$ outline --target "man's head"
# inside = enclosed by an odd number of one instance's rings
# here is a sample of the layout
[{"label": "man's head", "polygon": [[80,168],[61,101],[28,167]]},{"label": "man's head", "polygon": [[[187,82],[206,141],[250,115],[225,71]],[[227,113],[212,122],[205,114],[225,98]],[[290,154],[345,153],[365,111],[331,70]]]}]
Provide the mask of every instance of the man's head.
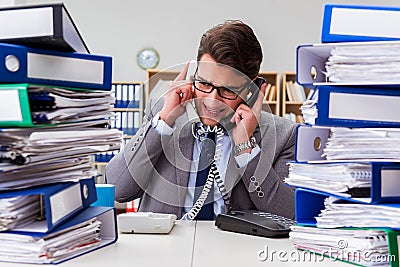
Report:
[{"label": "man's head", "polygon": [[[197,59],[199,63],[195,77],[198,81],[195,87],[195,99],[197,110],[204,124],[213,126],[217,124],[224,118],[233,113],[236,109],[243,101],[248,92],[249,82],[257,77],[262,59],[262,52],[260,44],[251,28],[247,25],[240,21],[228,21],[223,24],[218,25],[207,31],[202,37],[198,51]],[[231,89],[238,94],[237,98],[224,95],[224,88]]]},{"label": "man's head", "polygon": [[247,25],[240,21],[226,21],[225,23],[217,25],[206,32],[202,36],[198,50],[197,61],[200,61],[203,55],[208,54],[218,63],[226,65],[234,69],[239,71],[247,76],[253,81],[258,75],[263,56],[261,46],[252,29]]}]

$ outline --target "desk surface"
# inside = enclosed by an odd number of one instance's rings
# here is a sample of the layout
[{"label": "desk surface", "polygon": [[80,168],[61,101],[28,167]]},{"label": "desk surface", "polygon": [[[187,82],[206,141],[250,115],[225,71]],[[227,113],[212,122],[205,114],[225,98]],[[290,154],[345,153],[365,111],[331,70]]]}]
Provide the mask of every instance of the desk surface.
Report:
[{"label": "desk surface", "polygon": [[[145,234],[120,234],[116,243],[60,264],[57,266],[64,267],[72,266],[77,267],[89,267],[158,266],[241,266],[275,266],[353,266],[342,262],[336,262],[329,259],[319,257],[310,261],[301,261],[291,260],[300,252],[294,249],[289,239],[272,239],[222,231],[214,226],[214,222],[208,221],[191,222],[187,221],[178,221],[169,235]],[[7,266],[36,266],[38,265],[25,264],[0,263],[0,267]],[[278,256],[279,251],[286,252],[286,256],[282,253]],[[263,251],[268,253],[259,253]]]}]

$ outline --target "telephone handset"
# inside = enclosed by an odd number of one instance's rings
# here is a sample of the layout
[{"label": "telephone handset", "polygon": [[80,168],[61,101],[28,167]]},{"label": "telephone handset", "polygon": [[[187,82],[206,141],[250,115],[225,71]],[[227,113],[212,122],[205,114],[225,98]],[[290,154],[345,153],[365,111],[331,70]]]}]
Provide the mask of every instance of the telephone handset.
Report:
[{"label": "telephone handset", "polygon": [[[264,83],[266,83],[265,79],[261,77],[257,77],[254,81],[254,82],[250,84],[250,89],[249,87],[250,92],[248,94],[249,96],[244,102],[247,106],[252,107],[255,103],[257,101],[258,97],[261,87]],[[228,131],[236,126],[236,124],[230,121],[233,115],[234,114],[232,114],[221,120],[220,124]]]},{"label": "telephone handset", "polygon": [[252,83],[250,86],[250,90],[249,95],[251,92],[251,94],[247,100],[244,102],[250,107],[252,107],[255,103],[258,97],[261,87],[264,83],[266,83],[265,79],[261,77],[257,77],[254,81],[255,87]]}]

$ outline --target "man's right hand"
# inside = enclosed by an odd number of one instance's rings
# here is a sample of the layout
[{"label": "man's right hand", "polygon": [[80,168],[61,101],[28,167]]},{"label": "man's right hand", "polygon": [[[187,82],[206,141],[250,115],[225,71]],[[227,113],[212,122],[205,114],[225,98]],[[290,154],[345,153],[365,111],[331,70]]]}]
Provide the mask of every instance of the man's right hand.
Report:
[{"label": "man's right hand", "polygon": [[182,115],[185,111],[187,102],[192,100],[193,96],[191,81],[187,81],[185,80],[189,66],[189,61],[183,69],[176,78],[175,80],[170,83],[170,87],[166,96],[164,104],[162,109],[160,112],[160,119],[167,123],[171,128],[175,123],[176,119]]}]

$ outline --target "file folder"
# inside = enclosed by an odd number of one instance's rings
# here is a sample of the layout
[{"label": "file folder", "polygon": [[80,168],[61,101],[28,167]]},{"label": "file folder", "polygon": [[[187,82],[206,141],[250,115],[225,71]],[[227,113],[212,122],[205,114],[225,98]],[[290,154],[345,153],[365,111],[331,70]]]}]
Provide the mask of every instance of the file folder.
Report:
[{"label": "file folder", "polygon": [[400,133],[400,129],[383,127],[379,128],[359,128],[337,127],[312,126],[308,125],[298,125],[296,128],[295,153],[294,158],[297,162],[314,163],[347,162],[369,162],[373,161],[386,162],[400,162],[400,147],[397,140]]},{"label": "file folder", "polygon": [[69,52],[61,52],[36,49],[18,45],[0,43],[0,83],[30,83],[44,85],[105,90],[111,91],[112,62],[112,58],[108,56],[104,56]]},{"label": "file folder", "polygon": [[294,160],[298,162],[313,162],[326,161],[326,158],[322,156],[323,152],[323,149],[326,145],[327,140],[330,134],[330,127],[316,127],[304,125],[296,125],[296,132],[295,151]]},{"label": "file folder", "polygon": [[[371,176],[370,180],[371,182],[369,197],[352,197],[350,193],[345,193],[327,192],[319,188],[318,184],[313,185],[309,186],[295,186],[296,188],[300,188],[320,191],[321,192],[344,199],[347,199],[357,201],[363,203],[375,204],[380,203],[400,203],[400,163],[396,162],[370,162]],[[356,173],[353,178],[358,178]],[[360,177],[364,174],[360,173],[359,175]],[[340,180],[341,176],[336,178]]]},{"label": "file folder", "polygon": [[[107,119],[112,115],[111,110],[112,98],[108,91],[96,91],[88,89],[87,90],[75,88],[59,88],[48,86],[40,86],[32,84],[0,84],[0,127],[32,127],[37,126],[73,123],[98,119]],[[58,107],[56,97],[62,104]],[[69,95],[60,96],[60,93],[68,93]]]},{"label": "file folder", "polygon": [[[305,226],[316,226],[317,222],[316,218],[325,208],[324,202],[327,197],[331,196],[338,197],[332,194],[311,189],[297,188],[295,192],[295,219],[296,223]],[[367,206],[370,205],[378,205],[376,204],[368,203],[358,200],[360,199],[343,198],[339,198],[353,203],[363,204]],[[400,203],[382,203],[378,206],[384,206],[391,207],[396,209],[400,209]],[[400,229],[400,226],[395,228],[396,229]]]},{"label": "file folder", "polygon": [[374,47],[374,46],[378,47],[382,45],[399,45],[400,41],[384,41],[378,42],[353,42],[333,43],[311,44],[299,45],[296,50],[296,82],[301,85],[310,88],[314,88],[319,85],[381,85],[391,87],[399,86],[399,82],[389,82],[383,79],[382,81],[349,83],[347,82],[329,82],[326,76],[326,70],[325,65],[331,54],[331,50],[337,47],[352,47],[359,48],[361,52],[364,46]]},{"label": "file folder", "polygon": [[[355,228],[346,228],[326,229],[313,227],[299,226],[294,226],[289,234],[295,248],[308,252],[308,254],[304,253],[304,255],[313,255],[316,260],[315,254],[321,255],[318,260],[322,263],[323,257],[331,258],[332,261],[341,261],[353,264],[359,266],[384,266],[399,267],[399,249],[400,231],[386,228],[375,228],[371,227]],[[312,257],[308,256],[309,260]]]},{"label": "file folder", "polygon": [[318,115],[314,125],[326,126],[345,127],[400,127],[400,118],[398,109],[400,105],[400,93],[399,89],[384,87],[338,86],[328,86],[322,85],[317,87],[318,101],[317,103]]},{"label": "file folder", "polygon": [[374,6],[350,5],[326,4],[324,9],[321,40],[323,43],[334,42],[383,41],[396,40],[400,40],[400,30],[398,26],[400,23],[400,7]]},{"label": "file folder", "polygon": [[47,258],[43,256],[36,258],[32,257],[30,258],[24,255],[18,255],[10,257],[0,255],[0,261],[26,263],[57,264],[77,257],[104,247],[114,243],[117,241],[118,237],[115,208],[96,206],[92,206],[87,208],[63,224],[54,229],[50,232],[45,234],[41,233],[37,233],[12,231],[0,233],[0,240],[4,237],[16,235],[21,235],[34,241],[39,239],[46,240],[54,236],[66,234],[69,239],[68,232],[69,232],[91,219],[95,219],[101,223],[98,235],[100,240],[98,245],[89,247],[83,250],[78,248],[76,251],[72,251],[64,256],[59,257]]},{"label": "file folder", "polygon": [[0,41],[2,42],[23,45],[30,47],[60,51],[70,52],[89,53],[89,50],[77,28],[70,14],[62,3],[54,4],[9,7],[0,9]]},{"label": "file folder", "polygon": [[95,202],[97,198],[94,178],[84,179],[77,182],[60,183],[17,190],[0,192],[0,198],[7,198],[15,196],[30,195],[40,195],[44,211],[43,215],[44,219],[35,221],[32,223],[21,228],[12,229],[18,231],[23,231],[35,233],[47,233],[53,230],[57,226],[61,224],[86,207]]}]

